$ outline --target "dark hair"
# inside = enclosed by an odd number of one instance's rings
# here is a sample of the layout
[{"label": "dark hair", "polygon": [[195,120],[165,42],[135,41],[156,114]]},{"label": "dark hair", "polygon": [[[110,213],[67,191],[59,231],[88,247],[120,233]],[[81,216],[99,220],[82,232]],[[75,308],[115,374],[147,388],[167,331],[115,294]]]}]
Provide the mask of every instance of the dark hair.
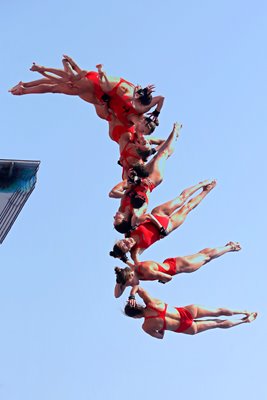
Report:
[{"label": "dark hair", "polygon": [[130,317],[134,317],[143,315],[143,311],[145,307],[139,304],[138,304],[134,307],[133,307],[128,304],[125,305],[124,311],[125,315],[129,316]]},{"label": "dark hair", "polygon": [[138,99],[142,105],[146,105],[145,106],[150,104],[152,100],[152,96],[148,91],[147,87],[140,89],[136,92],[139,94],[139,98]]},{"label": "dark hair", "polygon": [[146,197],[144,195],[135,193],[132,197],[131,195],[131,205],[134,206],[132,207],[137,209],[141,208],[146,201]]},{"label": "dark hair", "polygon": [[123,220],[123,221],[117,224],[114,224],[114,227],[118,232],[123,234],[128,232],[130,231],[132,227],[131,226],[131,222],[126,220]]},{"label": "dark hair", "polygon": [[150,128],[149,129],[149,133],[147,134],[151,134],[153,133],[157,126],[157,124],[153,121],[152,120],[150,117],[145,117],[146,125],[146,127]]},{"label": "dark hair", "polygon": [[154,148],[147,150],[142,150],[138,148],[136,150],[139,156],[141,157],[142,161],[146,162],[148,157],[151,155],[155,154],[156,150]]},{"label": "dark hair", "polygon": [[108,94],[104,93],[106,94],[103,94],[101,98],[103,101],[103,102],[108,103],[109,103],[109,102],[111,98]]},{"label": "dark hair", "polygon": [[115,267],[114,269],[116,276],[116,283],[120,284],[125,285],[128,279],[130,272],[132,271],[131,268],[127,267],[123,269],[118,267]]},{"label": "dark hair", "polygon": [[139,176],[137,177],[145,178],[149,176],[149,174],[148,170],[147,170],[145,165],[141,164],[134,164],[132,167],[132,168],[136,173]]},{"label": "dark hair", "polygon": [[115,258],[120,258],[121,260],[121,261],[125,262],[129,259],[128,258],[126,255],[120,248],[117,244],[115,244],[112,251],[110,251],[109,255]]},{"label": "dark hair", "polygon": [[134,171],[128,171],[127,177],[127,181],[131,184],[137,184],[137,185],[141,183],[141,179],[138,176],[136,172],[136,171],[132,170]]}]

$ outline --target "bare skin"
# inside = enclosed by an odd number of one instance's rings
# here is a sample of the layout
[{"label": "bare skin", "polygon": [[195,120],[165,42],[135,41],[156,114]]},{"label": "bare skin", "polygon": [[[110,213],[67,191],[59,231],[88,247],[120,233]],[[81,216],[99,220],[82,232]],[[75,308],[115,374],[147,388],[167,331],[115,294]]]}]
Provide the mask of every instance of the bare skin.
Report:
[{"label": "bare skin", "polygon": [[[145,116],[140,119],[140,123],[135,128],[126,126],[113,115],[111,113],[110,117],[109,126],[109,135],[112,140],[116,141],[119,145],[119,151],[121,155],[126,145],[129,145],[129,141],[130,142],[136,145],[136,148],[144,149],[148,146],[153,145],[162,145],[165,140],[156,138],[150,137],[146,140],[145,135],[151,135],[151,129],[155,126],[153,122],[151,124],[147,121]],[[119,134],[113,133],[119,130]]]},{"label": "bare skin", "polygon": [[64,59],[62,59],[63,69],[51,68],[37,65],[36,63],[33,63],[32,68],[31,66],[30,71],[35,72],[37,72],[44,76],[45,78],[58,80],[57,76],[66,80],[72,80],[79,79],[82,75],[82,71],[80,71],[80,74],[75,74],[69,63]]},{"label": "bare skin", "polygon": [[175,148],[175,144],[179,137],[181,128],[182,128],[182,125],[175,121],[172,131],[169,136],[165,142],[160,148],[157,153],[146,165],[146,170],[149,174],[149,177],[156,187],[163,181],[165,171],[166,161],[173,153]]},{"label": "bare skin", "polygon": [[[44,76],[43,79],[30,82],[20,82],[8,91],[15,95],[36,94],[47,93],[57,93],[77,96],[89,103],[95,105],[98,116],[104,119],[108,119],[110,112],[107,108],[107,105],[98,100],[94,93],[94,85],[92,81],[86,77],[88,71],[82,70],[72,58],[63,54],[63,69],[51,68],[38,65],[34,63],[30,70],[38,72]],[[155,96],[149,106],[143,106],[135,95],[135,85],[124,83],[118,86],[117,92],[118,96],[123,96],[127,93],[132,104],[135,110],[140,114],[148,112],[152,107],[157,106],[158,112],[162,107],[164,100],[164,96]],[[108,88],[114,88],[120,80],[120,78],[107,77],[98,65],[99,77],[99,84],[104,93],[106,93],[108,81]],[[140,115],[133,115],[134,121],[131,115],[128,116],[129,123],[133,123],[138,122]]]},{"label": "bare skin", "polygon": [[151,138],[146,139],[140,136],[133,142],[127,142],[124,147],[120,146],[120,157],[119,162],[122,168],[122,179],[125,179],[119,185],[127,185],[127,179],[129,170],[135,165],[145,165],[148,159],[152,154],[151,150],[154,148],[156,152],[161,146],[165,141],[161,139]]},{"label": "bare skin", "polygon": [[[220,308],[212,309],[197,305],[190,305],[183,307],[190,312],[193,319],[192,325],[187,329],[181,333],[192,335],[194,335],[207,330],[216,328],[227,329],[245,323],[250,323],[255,320],[257,316],[257,312],[249,312],[245,310],[231,310],[227,308]],[[166,329],[163,331],[164,320],[157,314],[165,309],[165,303],[158,299],[152,298],[144,289],[139,288],[138,293],[147,307],[137,306],[140,307],[141,314],[134,318],[146,318],[141,328],[148,334],[159,339],[163,339],[165,330],[176,331],[180,326],[181,316],[178,310],[174,307],[167,305],[165,317]],[[245,316],[236,320],[226,319],[217,319],[217,317],[226,316],[234,316],[237,315],[243,315]],[[204,320],[200,318],[209,318]]]},{"label": "bare skin", "polygon": [[34,63],[30,69],[32,71],[38,72],[45,77],[44,78],[29,82],[20,82],[8,91],[15,95],[51,93],[63,94],[80,97],[83,100],[94,105],[97,115],[102,119],[108,119],[110,114],[106,104],[104,104],[97,99],[94,93],[94,86],[92,82],[85,77],[86,72],[79,69],[80,73],[75,73],[73,69],[70,66],[66,59],[62,60],[64,69],[59,69],[40,66]]},{"label": "bare skin", "polygon": [[[149,174],[149,178],[153,183],[155,187],[159,185],[162,181],[164,176],[166,161],[173,153],[175,148],[175,143],[179,137],[182,125],[177,122],[173,124],[173,128],[168,138],[164,142],[160,141],[154,140],[154,137],[152,144],[160,145],[156,155],[147,163],[145,169]],[[125,180],[116,185],[109,193],[109,197],[114,198],[122,198],[125,192],[129,187],[129,183],[127,186],[127,178]]]},{"label": "bare skin", "polygon": [[[139,100],[140,96],[137,91],[142,88],[140,86],[136,86],[129,82],[123,82],[116,88],[116,93],[119,97],[123,96],[127,96],[129,100],[131,100],[135,110],[140,114],[144,114],[151,110],[152,107],[156,106],[156,110],[159,112],[161,111],[164,101],[164,96],[154,96],[150,104],[148,105],[142,105]],[[108,94],[115,88],[120,80],[120,78],[116,78],[105,75],[107,74],[102,70],[103,64],[97,65],[98,70],[101,80],[101,87],[104,92]],[[134,115],[129,116],[129,120],[136,125],[139,120],[138,116]],[[148,93],[152,94],[154,92],[155,86],[153,85],[147,85]],[[156,121],[157,117],[154,118]]]},{"label": "bare skin", "polygon": [[[92,82],[86,78],[84,73],[76,74],[71,69],[65,70],[40,66],[34,63],[30,70],[33,71],[38,72],[44,76],[45,78],[29,82],[20,82],[9,91],[14,95],[34,94],[47,93],[59,93],[69,95],[76,95],[80,97],[84,100],[92,104],[100,104],[99,100],[97,100],[93,92],[95,90]],[[66,62],[63,63],[65,68]]]},{"label": "bare skin", "polygon": [[[169,222],[166,230],[166,234],[169,234],[183,224],[186,218],[191,211],[198,206],[207,195],[216,185],[216,180],[206,180],[186,189],[176,198],[153,209],[151,213],[143,215],[140,220],[145,222],[148,218],[160,231],[162,227],[158,220],[154,217],[155,215],[169,217]],[[139,263],[138,255],[144,251],[139,245],[142,239],[139,235],[136,234],[136,231],[132,231],[128,237],[115,243],[125,255],[129,250],[132,258],[135,264]],[[200,189],[202,189],[201,193],[189,200],[192,195]]]},{"label": "bare skin", "polygon": [[[116,283],[114,293],[115,297],[120,297],[126,287],[131,286],[132,288],[130,294],[133,295],[138,291],[138,287],[140,280],[147,280],[152,281],[157,280],[162,283],[166,283],[172,280],[172,276],[168,272],[170,267],[168,263],[160,263],[153,261],[145,261],[141,262],[137,265],[132,264],[131,262],[127,261],[127,265],[131,268],[132,272],[130,272],[127,281],[124,285]],[[213,248],[206,248],[201,250],[195,254],[187,256],[174,258],[176,271],[175,275],[183,273],[191,273],[196,271],[209,262],[227,253],[240,251],[241,247],[239,243],[230,241],[224,246]],[[158,269],[165,269],[167,272],[163,272]]]},{"label": "bare skin", "polygon": [[109,128],[109,135],[112,141],[113,139],[114,141],[113,134],[114,129],[119,128],[122,130],[124,129],[123,133],[120,133],[120,136],[118,141],[120,152],[121,154],[121,152],[127,143],[131,141],[132,137],[133,134],[129,131],[129,127],[127,127],[116,118],[115,116],[111,115],[110,121],[108,122]]},{"label": "bare skin", "polygon": [[[121,203],[117,213],[114,218],[114,225],[118,224],[124,220],[129,221],[127,220],[131,219],[131,226],[138,225],[141,221],[141,216],[143,216],[147,209],[150,195],[150,190],[147,190],[145,193],[147,200],[140,209],[133,208],[132,206],[124,207],[124,204],[130,189],[130,191],[135,189],[135,185],[127,183],[127,179],[118,184],[113,188],[109,194],[109,197],[114,198],[121,198]],[[174,150],[175,142],[178,138],[181,125],[176,122],[173,127],[172,131],[167,139],[160,147],[157,153],[146,165],[146,169],[149,174],[149,180],[156,188],[163,180],[165,169],[166,160],[170,157]],[[131,173],[130,169],[127,174]],[[141,181],[145,181],[145,179]]]}]

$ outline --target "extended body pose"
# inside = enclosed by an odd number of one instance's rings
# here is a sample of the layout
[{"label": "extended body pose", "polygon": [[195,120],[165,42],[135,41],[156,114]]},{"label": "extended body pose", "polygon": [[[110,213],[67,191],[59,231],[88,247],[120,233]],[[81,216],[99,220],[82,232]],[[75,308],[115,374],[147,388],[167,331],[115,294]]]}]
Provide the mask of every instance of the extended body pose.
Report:
[{"label": "extended body pose", "polygon": [[[132,259],[136,265],[139,263],[138,255],[157,241],[170,233],[179,227],[185,220],[190,211],[192,211],[206,196],[216,185],[216,180],[207,180],[184,190],[178,197],[153,209],[151,214],[146,214],[140,217],[140,221],[144,221],[134,230],[130,232],[125,239],[117,241],[110,253],[111,256],[118,258],[125,262],[127,258],[126,254],[130,251]],[[198,189],[202,189],[201,193],[189,200],[189,199]]]},{"label": "extended body pose", "polygon": [[97,113],[101,118],[109,120],[110,116],[110,108],[123,123],[130,125],[138,121],[140,115],[149,111],[153,106],[157,107],[153,114],[155,121],[159,114],[163,104],[164,98],[161,96],[152,97],[151,94],[154,88],[151,84],[145,92],[139,89],[136,91],[136,86],[122,78],[107,77],[99,65],[98,72],[82,70],[69,56],[63,55],[63,62],[64,69],[59,69],[39,66],[34,63],[30,70],[38,72],[45,78],[29,82],[20,82],[9,91],[14,95],[49,93],[58,93],[78,96],[85,101],[95,105]]},{"label": "extended body pose", "polygon": [[[183,307],[176,307],[170,306],[158,299],[152,298],[144,289],[139,288],[137,294],[143,299],[145,306],[137,304],[133,307],[128,303],[125,307],[125,314],[130,317],[137,318],[144,318],[144,322],[142,328],[145,332],[154,337],[159,339],[163,339],[166,330],[174,332],[193,335],[210,329],[219,328],[226,329],[245,323],[252,322],[257,316],[257,312],[248,312],[244,310],[232,310],[225,308],[210,309],[194,304]],[[227,316],[242,315],[243,313],[244,317],[236,320],[226,319],[220,319],[216,317]],[[205,320],[201,320],[201,318],[206,318]]]},{"label": "extended body pose", "polygon": [[173,278],[171,277],[181,273],[189,273],[194,272],[212,260],[229,252],[238,251],[242,249],[238,242],[229,242],[224,246],[213,248],[206,248],[192,255],[181,257],[169,258],[160,263],[153,261],[147,261],[139,262],[136,266],[127,260],[128,267],[121,269],[123,268],[115,267],[116,279],[116,283],[114,293],[115,297],[120,297],[127,286],[132,286],[131,295],[133,297],[138,289],[139,281],[142,280],[147,280],[152,281],[157,280],[162,283],[168,282]]},{"label": "extended body pose", "polygon": [[167,160],[173,152],[175,143],[179,135],[180,124],[175,123],[172,131],[167,139],[160,147],[156,155],[142,168],[139,164],[132,167],[128,172],[128,181],[126,180],[120,183],[113,188],[109,194],[110,197],[115,198],[121,198],[120,206],[114,217],[114,226],[117,231],[121,233],[126,233],[135,226],[139,224],[141,216],[146,212],[148,205],[150,192],[162,182],[164,176],[166,159]]}]

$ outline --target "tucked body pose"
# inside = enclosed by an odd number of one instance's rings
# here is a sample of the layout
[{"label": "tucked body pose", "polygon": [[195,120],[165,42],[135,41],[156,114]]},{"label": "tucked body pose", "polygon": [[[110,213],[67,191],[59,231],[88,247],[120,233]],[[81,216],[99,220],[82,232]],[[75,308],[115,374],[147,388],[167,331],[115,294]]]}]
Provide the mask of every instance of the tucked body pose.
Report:
[{"label": "tucked body pose", "polygon": [[118,120],[115,116],[111,114],[108,122],[109,126],[109,138],[119,144],[120,155],[123,150],[128,143],[134,143],[139,140],[144,138],[144,135],[149,135],[156,129],[156,125],[151,118],[145,116],[141,117],[139,122],[135,125],[129,126],[124,124]]},{"label": "tucked body pose", "polygon": [[242,249],[238,242],[229,242],[224,246],[213,248],[206,248],[193,255],[169,258],[160,263],[153,261],[147,261],[139,262],[136,266],[127,260],[128,267],[124,268],[115,267],[116,279],[114,294],[116,298],[121,296],[127,286],[132,286],[131,295],[133,297],[138,289],[139,281],[147,280],[152,281],[157,280],[162,283],[166,283],[173,279],[172,277],[181,273],[190,273],[194,272],[212,260],[229,252],[238,251]]},{"label": "tucked body pose", "polygon": [[[157,152],[159,146],[163,144],[166,140],[152,137],[147,138],[146,136],[151,134],[154,130],[156,126],[154,122],[148,117],[140,118],[140,122],[135,126],[128,127],[123,124],[116,118],[112,116],[109,125],[109,134],[110,138],[119,144],[120,157],[118,163],[122,168],[122,178],[127,180],[127,173],[132,166],[136,164],[144,164],[149,156]],[[158,147],[153,148],[153,144]]]},{"label": "tucked body pose", "polygon": [[[128,259],[126,255],[129,251],[135,264],[139,263],[138,255],[153,244],[179,227],[185,220],[190,211],[192,211],[206,196],[216,185],[216,180],[206,180],[186,189],[176,198],[153,209],[150,214],[146,214],[140,217],[140,223],[135,230],[129,232],[126,238],[116,242],[110,255],[116,258],[120,258],[124,263]],[[201,193],[189,200],[189,199],[198,189],[202,189]]]},{"label": "tucked body pose", "polygon": [[[125,307],[124,311],[127,316],[135,318],[144,318],[144,322],[141,328],[148,334],[159,339],[163,339],[166,330],[179,333],[194,335],[207,330],[216,328],[227,329],[245,323],[251,323],[257,316],[257,312],[250,312],[243,310],[231,310],[227,308],[220,308],[212,309],[193,304],[182,307],[174,307],[169,305],[158,299],[152,298],[144,289],[139,288],[137,292],[144,302],[145,306],[138,304],[133,307],[128,303]],[[233,316],[236,315],[244,315],[244,317],[233,320],[216,318],[223,316]]]},{"label": "tucked body pose", "polygon": [[44,78],[29,82],[20,82],[9,90],[14,95],[36,94],[43,93],[57,93],[78,96],[85,101],[95,105],[98,116],[109,121],[110,113],[111,109],[120,121],[127,125],[131,125],[139,120],[140,115],[149,111],[152,107],[156,106],[156,110],[151,114],[155,121],[156,121],[164,102],[164,96],[151,97],[155,87],[151,85],[144,89],[138,87],[122,78],[108,77],[102,70],[102,65],[98,65],[98,72],[82,70],[70,56],[63,55],[63,65],[64,69],[51,68],[37,65],[34,63],[30,70],[38,72],[44,76]]},{"label": "tucked body pose", "polygon": [[117,231],[121,233],[126,233],[140,222],[140,218],[147,210],[150,194],[154,188],[158,186],[163,180],[166,161],[174,151],[175,142],[179,136],[180,123],[175,123],[173,127],[172,131],[167,139],[160,147],[157,153],[145,166],[135,165],[128,170],[128,179],[116,185],[109,194],[110,197],[115,198],[121,198],[120,206],[114,217],[114,226]]},{"label": "tucked body pose", "polygon": [[139,135],[133,142],[129,142],[124,146],[122,150],[120,148],[120,158],[118,163],[122,168],[122,179],[127,180],[129,170],[136,165],[145,165],[147,162],[149,157],[157,152],[163,144],[165,140],[152,137],[148,138],[142,137],[144,136]]},{"label": "tucked body pose", "polygon": [[122,78],[118,78],[108,77],[105,72],[102,71],[102,64],[97,65],[97,66],[101,82],[101,88],[109,98],[108,104],[110,108],[119,120],[126,125],[130,123],[137,124],[140,119],[140,115],[148,112],[152,107],[156,106],[155,110],[151,113],[151,117],[158,125],[158,118],[164,102],[164,96],[151,96],[156,86],[150,85],[144,88],[140,86],[136,86]]}]

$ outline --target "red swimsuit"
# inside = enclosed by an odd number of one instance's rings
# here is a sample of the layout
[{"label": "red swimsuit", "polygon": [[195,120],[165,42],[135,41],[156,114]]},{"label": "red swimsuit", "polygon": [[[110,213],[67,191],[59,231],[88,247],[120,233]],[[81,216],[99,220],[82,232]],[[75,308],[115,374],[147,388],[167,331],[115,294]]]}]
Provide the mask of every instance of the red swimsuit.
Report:
[{"label": "red swimsuit", "polygon": [[[129,85],[134,88],[133,84],[127,81],[122,78],[121,77],[119,81],[115,86],[108,94],[110,97],[108,105],[110,109],[114,112],[117,117],[125,126],[129,126],[134,125],[128,119],[129,114],[133,114],[137,115],[140,114],[136,111],[127,95],[118,95],[117,90],[121,83],[125,83]],[[94,94],[98,100],[102,103],[104,103],[102,98],[105,94],[101,88],[100,83],[99,76],[98,72],[90,71],[84,76],[93,83],[94,89]]]},{"label": "red swimsuit", "polygon": [[[143,163],[142,157],[138,154],[136,145],[134,143],[130,142],[126,144],[126,145],[123,149],[120,154],[120,164],[121,164],[123,168],[122,177],[124,178],[128,171],[133,165]],[[131,162],[129,161],[131,158]]]},{"label": "red swimsuit", "polygon": [[[134,236],[138,236],[139,240],[137,244],[131,249],[131,252],[135,250],[137,248],[143,250],[147,249],[149,247],[154,243],[159,240],[160,240],[160,233],[158,228],[150,221],[146,221],[141,224],[133,231],[130,233],[130,237]],[[155,215],[154,216],[159,222],[163,227],[166,230],[168,226],[169,222],[169,216]]]},{"label": "red swimsuit", "polygon": [[168,271],[164,270],[159,266],[161,269],[159,269],[159,271],[164,272],[172,276],[177,274],[176,265],[176,259],[174,258],[168,258],[163,261],[163,263],[168,265],[169,267]]},{"label": "red swimsuit", "polygon": [[147,319],[160,318],[163,320],[163,326],[162,330],[166,330],[166,316],[167,306],[168,306],[165,302],[165,306],[163,311],[162,309],[161,311],[149,304],[148,303],[146,307],[151,309],[157,312],[157,315],[155,316],[146,316],[145,318],[145,322]]},{"label": "red swimsuit", "polygon": [[129,210],[130,212],[131,214],[133,210],[133,207],[131,203],[131,198],[129,196],[125,195],[121,198],[121,201],[119,211],[123,213],[124,213]]},{"label": "red swimsuit", "polygon": [[180,316],[180,324],[178,329],[174,331],[180,333],[185,331],[187,329],[192,325],[194,320],[193,317],[189,311],[183,307],[176,307],[176,310],[179,312]]},{"label": "red swimsuit", "polygon": [[116,125],[112,130],[110,133],[110,137],[111,139],[119,144],[120,139],[122,135],[128,132],[130,135],[129,141],[132,142],[136,139],[135,130],[134,126],[131,127],[122,125]]},{"label": "red swimsuit", "polygon": [[143,178],[140,184],[135,186],[134,187],[133,189],[136,194],[146,197],[146,203],[148,203],[148,199],[147,194],[152,192],[156,186],[155,185],[150,179],[151,178]]},{"label": "red swimsuit", "polygon": [[119,95],[117,94],[117,90],[121,83],[125,83],[129,85],[134,88],[133,84],[127,81],[122,78],[120,78],[120,80],[116,85],[108,94],[110,96],[109,105],[110,109],[114,112],[116,116],[123,124],[128,125],[128,126],[133,124],[128,120],[128,115],[133,114],[137,115],[140,114],[136,111],[131,102],[128,95]]},{"label": "red swimsuit", "polygon": [[[192,324],[194,320],[193,317],[189,311],[183,307],[176,307],[175,309],[179,312],[180,316],[180,324],[178,328],[174,332],[180,333],[183,332],[189,328]],[[168,306],[165,302],[165,305],[164,310],[161,311],[154,307],[148,304],[147,305],[146,307],[151,309],[159,313],[155,316],[149,316],[145,317],[145,320],[155,318],[161,318],[163,321],[163,328],[160,330],[166,330],[166,316],[167,306]]]},{"label": "red swimsuit", "polygon": [[152,181],[148,178],[144,178],[140,181],[142,182],[138,185],[133,186],[130,190],[134,192],[141,197],[143,196],[145,200],[145,203],[148,204],[148,194],[150,194],[155,188],[156,187]]},{"label": "red swimsuit", "polygon": [[102,104],[103,102],[102,96],[105,95],[105,94],[101,88],[99,79],[99,75],[98,73],[93,71],[89,71],[86,75],[85,77],[93,83],[94,89],[94,94],[99,101],[101,101]]},{"label": "red swimsuit", "polygon": [[132,188],[128,189],[121,199],[120,208],[120,212],[125,212],[126,207],[130,207],[131,211],[133,210],[133,207],[131,203],[131,198],[129,194],[133,192],[137,194],[142,195],[145,197],[145,202],[148,203],[148,199],[147,194],[148,192],[152,192],[155,187],[155,185],[151,182],[149,178],[146,178],[142,180],[141,184],[137,185],[133,185]]},{"label": "red swimsuit", "polygon": [[[157,271],[173,276],[177,274],[176,267],[176,263],[175,258],[171,258],[164,260],[163,264],[167,264],[169,265],[169,269],[167,270],[160,265],[161,264],[156,263],[158,268]],[[143,273],[141,270],[142,266],[142,262],[136,266],[135,270],[139,276],[141,280],[151,280],[150,278],[146,278],[145,274],[146,272],[144,271]]]}]

